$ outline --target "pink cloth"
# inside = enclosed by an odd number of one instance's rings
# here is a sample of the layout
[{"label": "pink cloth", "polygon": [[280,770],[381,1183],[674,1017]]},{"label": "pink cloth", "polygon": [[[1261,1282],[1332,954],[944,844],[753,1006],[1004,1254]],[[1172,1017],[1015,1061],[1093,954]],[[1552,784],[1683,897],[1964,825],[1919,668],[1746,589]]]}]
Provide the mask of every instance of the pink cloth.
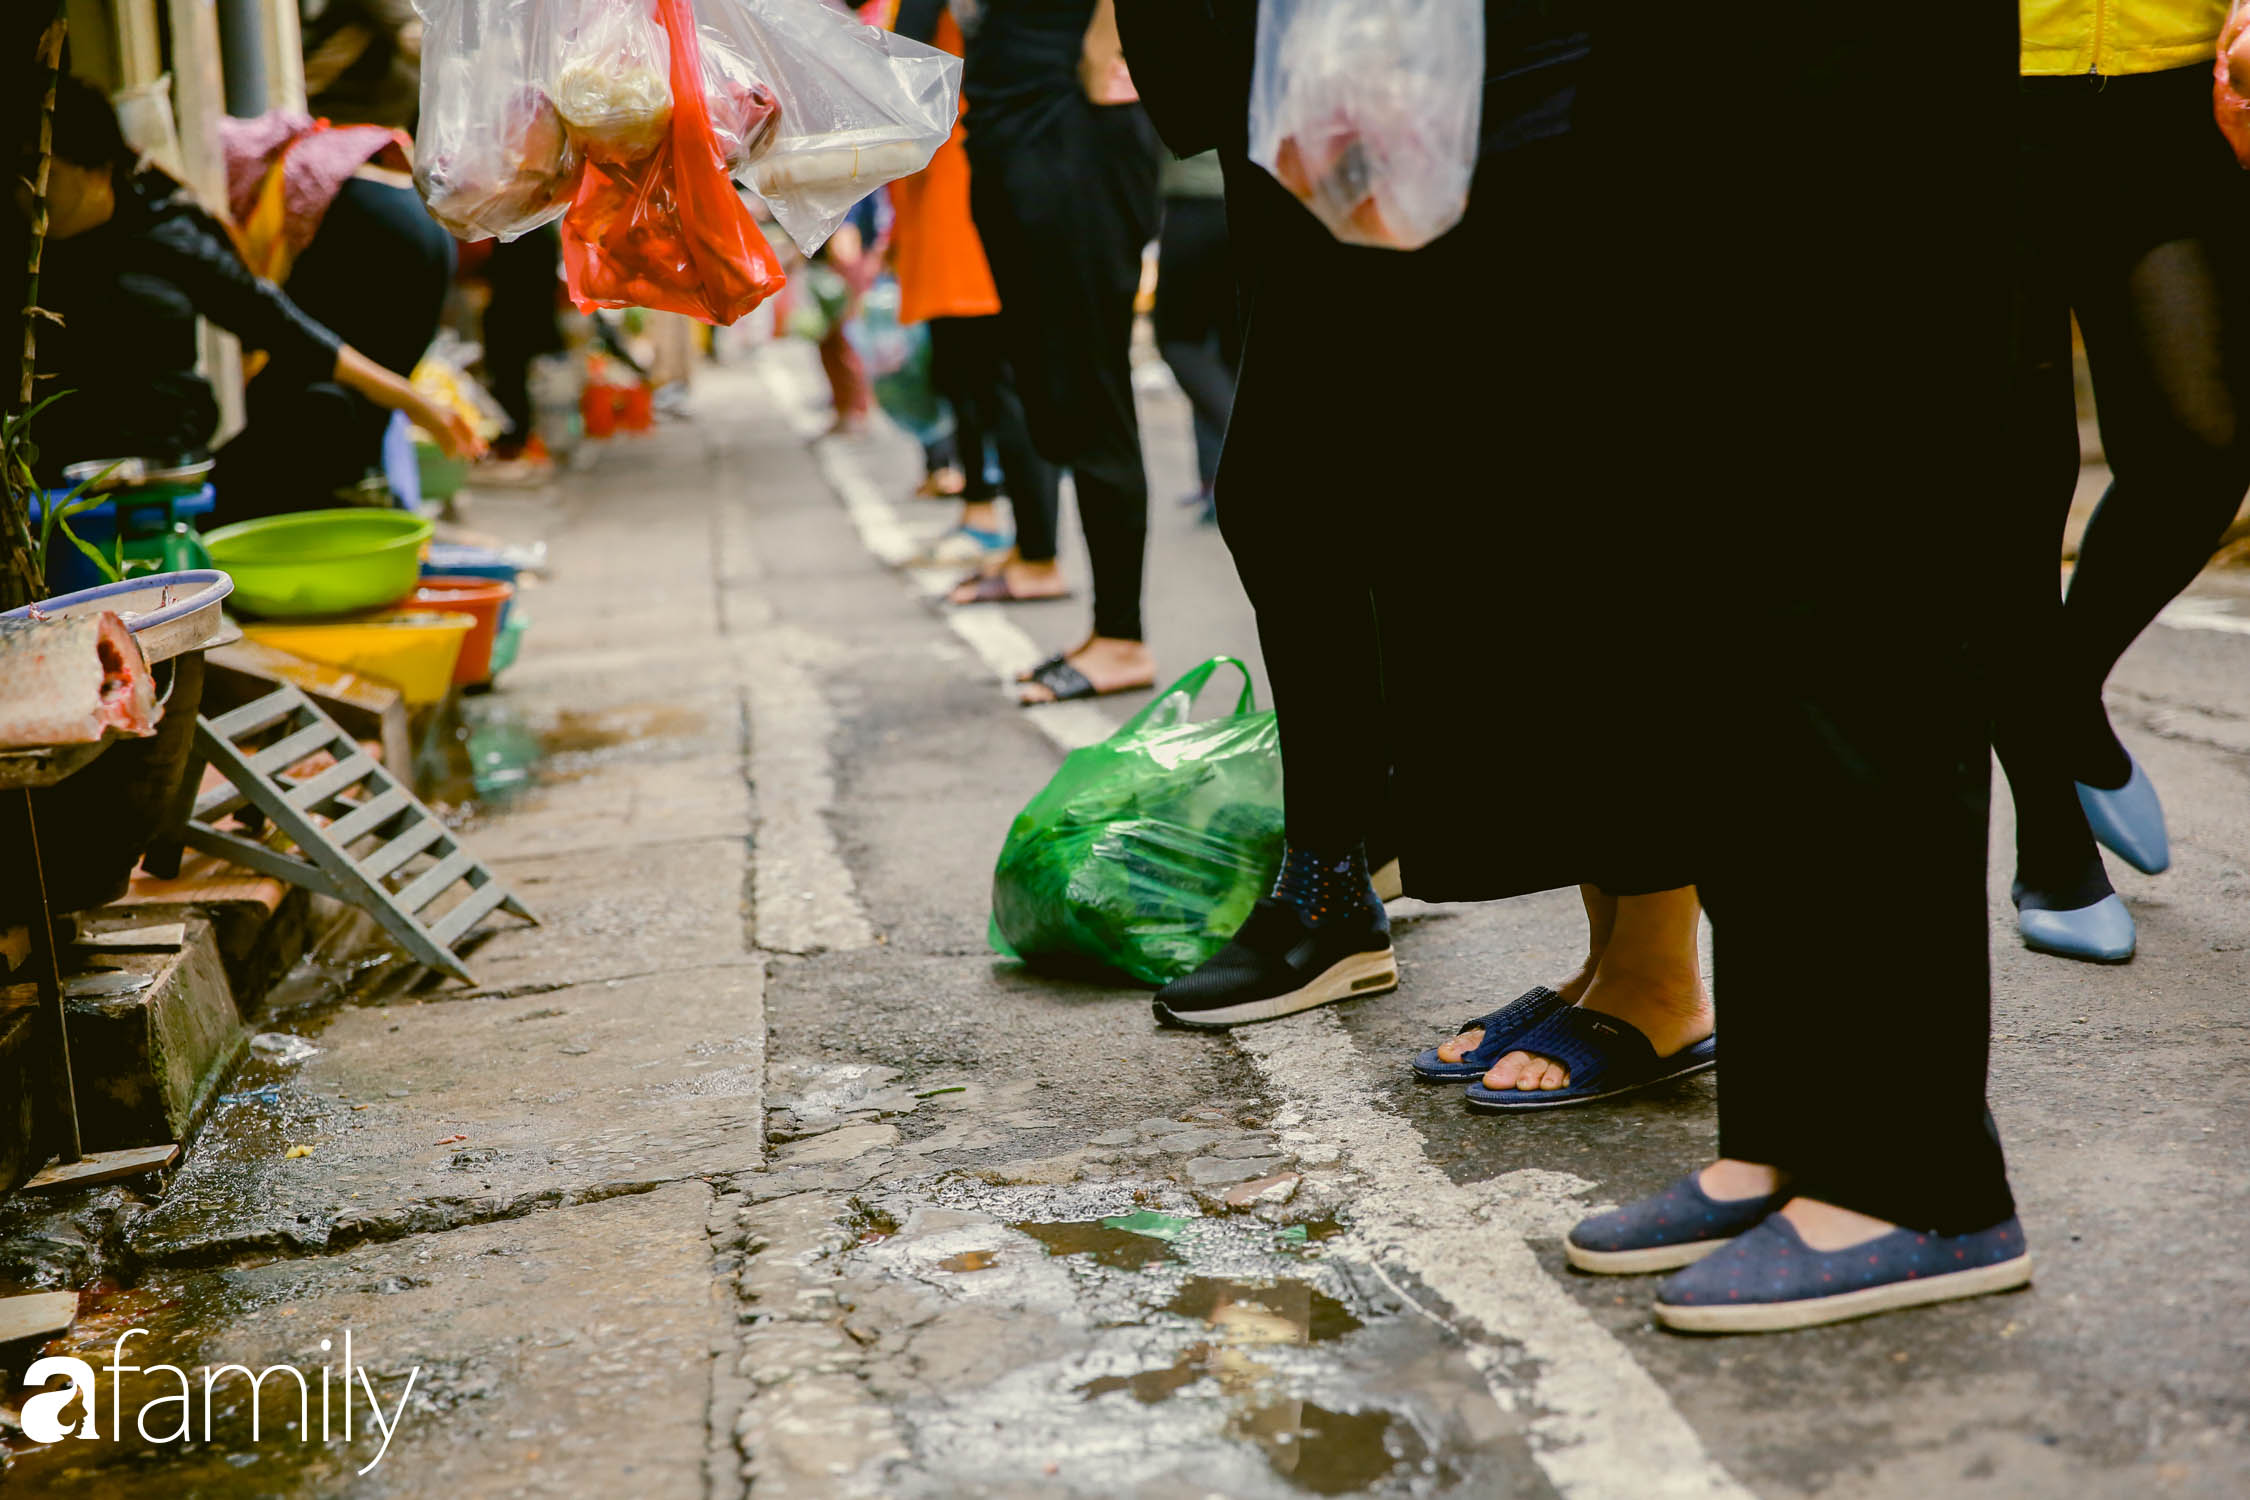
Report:
[{"label": "pink cloth", "polygon": [[220,132],[227,167],[229,208],[237,225],[247,221],[276,155],[285,152],[283,186],[286,248],[293,257],[310,243],[332,201],[345,183],[361,167],[387,153],[397,152],[398,160],[383,164],[405,170],[412,142],[401,130],[375,125],[335,126],[299,112],[275,111],[251,118],[222,117]]}]

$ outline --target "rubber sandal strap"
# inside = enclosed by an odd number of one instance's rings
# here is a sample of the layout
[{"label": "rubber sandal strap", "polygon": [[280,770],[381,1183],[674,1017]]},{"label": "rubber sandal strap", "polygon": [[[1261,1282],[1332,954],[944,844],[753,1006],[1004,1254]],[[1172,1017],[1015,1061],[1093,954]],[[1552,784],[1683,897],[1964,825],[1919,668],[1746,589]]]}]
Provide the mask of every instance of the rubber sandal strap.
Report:
[{"label": "rubber sandal strap", "polygon": [[1575,1093],[1597,1087],[1606,1081],[1646,1077],[1658,1070],[1659,1058],[1645,1033],[1619,1018],[1578,1006],[1561,1009],[1515,1040],[1509,1051],[1519,1051],[1562,1064],[1570,1073],[1570,1090]]},{"label": "rubber sandal strap", "polygon": [[1065,702],[1099,696],[1098,690],[1088,678],[1065,659],[1057,656],[1034,670],[1028,681],[1044,687],[1052,694],[1054,702]]},{"label": "rubber sandal strap", "polygon": [[1480,1029],[1483,1033],[1477,1046],[1463,1056],[1463,1065],[1475,1064],[1487,1070],[1508,1052],[1521,1050],[1522,1032],[1544,1020],[1550,1012],[1566,1003],[1558,993],[1544,986],[1536,986],[1512,1002],[1486,1015],[1468,1020],[1456,1029],[1455,1036],[1470,1029]]}]

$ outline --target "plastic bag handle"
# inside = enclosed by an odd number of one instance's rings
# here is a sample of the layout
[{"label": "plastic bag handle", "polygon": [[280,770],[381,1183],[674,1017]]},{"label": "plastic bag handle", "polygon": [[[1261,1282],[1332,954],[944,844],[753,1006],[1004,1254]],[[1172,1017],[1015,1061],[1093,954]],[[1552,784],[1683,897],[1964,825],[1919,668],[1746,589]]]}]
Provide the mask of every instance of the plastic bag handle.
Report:
[{"label": "plastic bag handle", "polygon": [[1111,739],[1126,739],[1145,730],[1171,707],[1176,695],[1184,694],[1190,707],[1222,666],[1230,666],[1242,673],[1242,687],[1234,712],[1241,715],[1255,710],[1254,683],[1246,665],[1237,658],[1223,655],[1213,657],[1189,671],[1155,696],[1153,700],[1119,729]]}]

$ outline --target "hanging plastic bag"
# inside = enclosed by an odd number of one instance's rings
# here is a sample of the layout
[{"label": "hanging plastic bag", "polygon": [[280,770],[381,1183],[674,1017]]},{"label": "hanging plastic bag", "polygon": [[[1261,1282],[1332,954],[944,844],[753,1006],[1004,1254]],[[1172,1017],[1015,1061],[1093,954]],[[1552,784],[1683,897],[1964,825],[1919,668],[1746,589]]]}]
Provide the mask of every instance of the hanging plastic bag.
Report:
[{"label": "hanging plastic bag", "polygon": [[771,142],[751,163],[745,178],[804,255],[815,253],[859,201],[879,186],[922,169],[950,134],[957,115],[961,59],[877,27],[864,26],[819,0],[696,0],[705,31],[746,62],[752,74],[771,86],[779,105]]},{"label": "hanging plastic bag", "polygon": [[2243,0],[2234,0],[2220,34],[2214,68],[2214,112],[2220,129],[2243,167],[2250,168],[2250,5]]},{"label": "hanging plastic bag", "polygon": [[[589,161],[577,196],[564,219],[563,254],[568,290],[581,307],[639,307],[683,313],[718,325],[731,324],[782,287],[785,276],[754,219],[728,178],[704,96],[697,32],[687,0],[652,0],[668,56],[668,115],[665,133],[651,153],[634,162],[600,158]],[[648,7],[650,0],[586,0],[620,9]],[[614,133],[606,139],[620,149],[626,136]]]},{"label": "hanging plastic bag", "polygon": [[699,28],[703,80],[707,103],[724,162],[732,173],[741,173],[771,145],[778,122],[779,102],[773,91],[729,41],[707,25]]},{"label": "hanging plastic bag", "polygon": [[414,151],[415,184],[433,218],[461,239],[513,239],[561,216],[578,189],[582,161],[547,90],[554,74],[556,36],[545,0],[416,0],[424,22],[424,49],[420,74],[420,112]]},{"label": "hanging plastic bag", "polygon": [[[1282,783],[1277,730],[1273,714],[1255,712],[1247,670],[1233,658],[1217,657],[1189,672],[1106,741],[1071,752],[1056,775],[1015,820],[995,869],[990,939],[995,951],[1028,960],[1092,960],[1150,984],[1165,983],[1202,965],[1240,926],[1277,872],[1283,852]],[[1232,715],[1198,722],[1186,719],[1196,697],[1222,665],[1244,671],[1244,688]]]},{"label": "hanging plastic bag", "polygon": [[575,145],[589,160],[629,165],[651,157],[665,139],[674,106],[667,33],[657,22],[648,0],[576,0],[568,9],[571,20],[559,42],[552,97]]},{"label": "hanging plastic bag", "polygon": [[1260,0],[1249,122],[1251,155],[1344,243],[1407,250],[1420,248],[1456,224],[1465,212],[1478,149],[1485,60],[1483,0],[1397,0],[1377,6],[1362,0]]}]

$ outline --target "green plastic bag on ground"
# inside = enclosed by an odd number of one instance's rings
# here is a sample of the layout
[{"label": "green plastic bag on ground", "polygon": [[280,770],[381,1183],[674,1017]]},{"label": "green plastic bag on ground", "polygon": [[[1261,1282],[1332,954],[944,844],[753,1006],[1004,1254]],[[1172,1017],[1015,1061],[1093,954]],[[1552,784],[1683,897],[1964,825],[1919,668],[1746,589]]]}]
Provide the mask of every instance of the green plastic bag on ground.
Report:
[{"label": "green plastic bag on ground", "polygon": [[[1234,658],[1216,657],[1186,674],[1106,741],[1071,752],[1056,775],[1015,820],[995,869],[990,941],[996,952],[1028,961],[1094,961],[1150,984],[1163,984],[1198,967],[1238,929],[1274,878],[1283,854],[1282,776],[1275,716],[1257,711],[1247,669]],[[1196,698],[1222,665],[1242,671],[1245,685],[1232,715],[1200,721],[1188,719]]]}]

